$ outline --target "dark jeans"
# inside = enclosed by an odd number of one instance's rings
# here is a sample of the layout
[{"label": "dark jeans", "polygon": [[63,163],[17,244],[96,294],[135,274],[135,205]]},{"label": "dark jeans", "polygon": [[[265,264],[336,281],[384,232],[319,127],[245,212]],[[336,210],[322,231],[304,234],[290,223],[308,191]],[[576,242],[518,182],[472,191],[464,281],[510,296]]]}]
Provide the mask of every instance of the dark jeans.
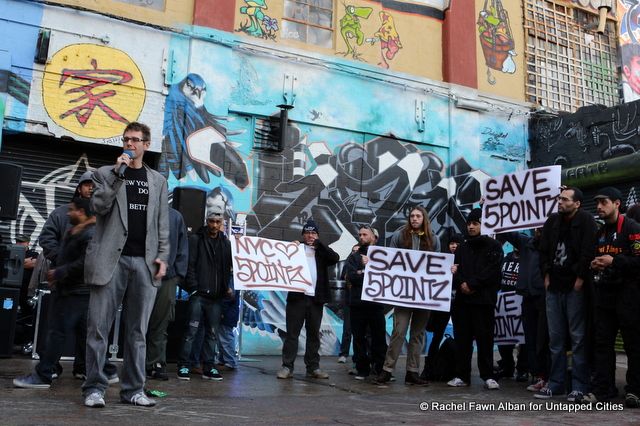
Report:
[{"label": "dark jeans", "polygon": [[305,295],[303,299],[295,300],[288,300],[286,307],[286,325],[287,331],[283,346],[282,361],[282,365],[293,371],[298,349],[298,340],[303,324],[305,325],[306,335],[306,345],[304,359],[307,371],[312,372],[319,368],[320,329],[323,313],[323,304],[316,304],[311,297]]},{"label": "dark jeans", "polygon": [[221,300],[214,300],[197,295],[190,296],[189,303],[189,318],[184,337],[183,338],[178,363],[179,367],[190,367],[190,356],[192,349],[192,345],[200,323],[201,317],[204,324],[205,336],[203,346],[203,362],[206,369],[214,368],[215,364],[215,345],[216,341],[215,333],[221,318]]},{"label": "dark jeans", "polygon": [[[49,325],[46,348],[40,360],[35,369],[39,377],[46,383],[51,383],[53,374],[57,372],[56,365],[59,361],[63,353],[67,336],[74,335],[77,343],[85,343],[87,334],[87,315],[89,303],[89,295],[69,295],[65,296],[57,293],[52,293],[51,304],[49,310]],[[74,370],[84,367],[85,353],[85,345],[76,344],[76,355],[77,365],[74,361]]]},{"label": "dark jeans", "polygon": [[473,352],[473,341],[475,337],[477,349],[477,364],[482,380],[495,379],[493,369],[493,351],[494,337],[495,307],[490,305],[478,305],[462,303],[454,301],[452,313],[456,351],[456,375],[466,383],[470,382],[472,356]]},{"label": "dark jeans", "polygon": [[[372,365],[375,374],[381,373],[387,349],[386,336],[386,323],[384,313],[384,307],[380,304],[365,302],[361,303],[350,307],[350,314],[353,337],[354,359],[356,365],[356,369],[359,375],[368,376],[371,372]],[[367,337],[367,333],[369,329],[371,338],[370,351]]]},{"label": "dark jeans", "polygon": [[448,323],[451,316],[450,312],[436,311],[431,311],[431,312],[427,326],[427,331],[432,331],[432,337],[425,360],[422,377],[427,377],[429,371],[433,371],[435,367],[434,363]]},{"label": "dark jeans", "polygon": [[175,277],[167,280],[163,280],[161,286],[158,290],[153,309],[149,322],[147,333],[146,362],[146,369],[150,369],[154,365],[159,364],[162,366],[166,366],[167,329],[170,322],[174,320],[175,314],[175,303],[176,285],[179,277]]},{"label": "dark jeans", "polygon": [[636,283],[626,284],[617,292],[613,306],[607,306],[595,305],[595,357],[593,391],[600,401],[609,399],[610,393],[615,385],[615,361],[616,357],[614,347],[618,329],[621,332],[628,365],[626,376],[626,384],[625,391],[640,396],[640,288]]},{"label": "dark jeans", "polygon": [[352,338],[352,330],[350,310],[350,306],[346,305],[343,305],[343,329],[341,338],[340,351],[339,356],[349,357],[350,349]]},{"label": "dark jeans", "polygon": [[538,377],[547,380],[549,375],[550,356],[549,345],[549,338],[546,311],[546,303],[544,294],[537,296],[527,296],[523,297],[522,308],[522,316],[529,370],[533,377]]}]

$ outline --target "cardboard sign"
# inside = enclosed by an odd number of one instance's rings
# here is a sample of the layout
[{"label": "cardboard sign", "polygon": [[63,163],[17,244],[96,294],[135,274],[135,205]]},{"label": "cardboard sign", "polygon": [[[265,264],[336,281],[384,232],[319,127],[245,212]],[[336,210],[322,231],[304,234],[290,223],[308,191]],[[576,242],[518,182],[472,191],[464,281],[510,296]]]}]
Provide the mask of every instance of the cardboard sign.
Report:
[{"label": "cardboard sign", "polygon": [[520,344],[525,343],[524,330],[522,322],[522,296],[517,295],[515,291],[509,291],[507,292],[499,292],[495,312],[494,339],[494,344],[499,345]]},{"label": "cardboard sign", "polygon": [[304,245],[293,242],[286,242],[257,237],[243,236],[232,236],[230,240],[232,249],[234,282],[236,290],[261,290],[302,292],[313,297],[315,292],[306,258]]},{"label": "cardboard sign", "polygon": [[481,231],[483,235],[535,228],[543,225],[549,215],[557,211],[557,196],[560,192],[561,178],[561,166],[548,166],[518,172],[488,179],[484,183],[484,203],[482,209],[482,227]]},{"label": "cardboard sign", "polygon": [[372,246],[368,250],[369,261],[366,266],[361,299],[369,301],[412,308],[436,310],[449,312],[450,308],[452,289],[452,279],[451,268],[455,256],[449,254]]}]

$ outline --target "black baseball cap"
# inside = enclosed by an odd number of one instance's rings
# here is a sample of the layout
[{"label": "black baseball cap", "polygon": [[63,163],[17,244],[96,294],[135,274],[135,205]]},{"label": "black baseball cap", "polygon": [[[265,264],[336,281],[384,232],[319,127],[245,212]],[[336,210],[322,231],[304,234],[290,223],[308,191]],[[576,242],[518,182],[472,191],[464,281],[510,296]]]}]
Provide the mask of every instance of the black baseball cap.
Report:
[{"label": "black baseball cap", "polygon": [[592,198],[595,200],[608,198],[612,201],[618,200],[622,201],[623,196],[621,192],[617,188],[611,187],[605,187],[596,192],[598,193]]}]

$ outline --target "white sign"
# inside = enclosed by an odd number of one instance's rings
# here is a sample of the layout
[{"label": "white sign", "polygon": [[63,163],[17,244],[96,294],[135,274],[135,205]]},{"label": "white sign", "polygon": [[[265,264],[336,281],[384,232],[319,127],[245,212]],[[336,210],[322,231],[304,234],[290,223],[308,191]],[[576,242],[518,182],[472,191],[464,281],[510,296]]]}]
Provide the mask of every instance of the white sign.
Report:
[{"label": "white sign", "polygon": [[482,209],[482,235],[535,228],[543,225],[549,215],[557,211],[557,196],[560,192],[561,178],[561,166],[547,166],[513,173],[487,179],[484,183],[484,201]]},{"label": "white sign", "polygon": [[286,242],[257,237],[245,236],[234,236],[230,238],[233,263],[234,286],[236,290],[261,290],[302,292],[313,297],[315,293],[303,245],[296,242]]},{"label": "white sign", "polygon": [[451,269],[455,256],[449,254],[372,246],[368,250],[368,256],[369,260],[365,268],[361,299],[369,301],[412,308],[435,310],[449,312],[451,303],[452,285],[452,276]]},{"label": "white sign", "polygon": [[504,292],[500,291],[498,295],[497,303],[495,309],[494,344],[498,345],[521,344],[525,343],[524,330],[522,322],[522,296],[518,295],[513,291]]}]

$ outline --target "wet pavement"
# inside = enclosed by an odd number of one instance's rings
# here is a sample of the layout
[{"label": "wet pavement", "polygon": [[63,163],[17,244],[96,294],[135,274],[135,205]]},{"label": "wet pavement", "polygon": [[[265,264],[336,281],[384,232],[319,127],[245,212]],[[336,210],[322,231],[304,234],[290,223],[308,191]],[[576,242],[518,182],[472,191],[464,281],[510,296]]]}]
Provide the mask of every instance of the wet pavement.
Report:
[{"label": "wet pavement", "polygon": [[[621,398],[606,407],[579,407],[566,401],[563,396],[547,401],[536,400],[525,390],[526,384],[504,379],[500,381],[501,389],[497,391],[484,390],[474,365],[474,378],[469,388],[452,388],[443,383],[432,383],[427,388],[404,385],[404,356],[399,361],[396,370],[397,381],[385,387],[358,381],[348,374],[350,364],[337,364],[337,357],[321,357],[321,368],[332,376],[327,380],[305,378],[302,357],[298,358],[298,365],[293,379],[277,380],[275,375],[280,366],[280,357],[260,356],[243,361],[236,372],[223,372],[223,382],[211,382],[193,374],[190,381],[177,380],[174,366],[170,366],[170,381],[149,380],[146,387],[167,392],[167,397],[157,399],[158,405],[152,408],[136,407],[119,402],[118,385],[112,385],[107,392],[105,409],[85,408],[80,393],[81,382],[71,377],[71,362],[63,361],[64,372],[49,390],[27,390],[14,388],[11,381],[14,377],[31,371],[37,362],[27,358],[0,359],[0,425],[62,425],[119,424],[124,425],[243,424],[366,424],[385,425],[408,424],[483,424],[504,425],[563,424],[640,424],[640,410],[625,409]],[[622,392],[626,368],[626,357],[618,356],[617,385]]]}]

